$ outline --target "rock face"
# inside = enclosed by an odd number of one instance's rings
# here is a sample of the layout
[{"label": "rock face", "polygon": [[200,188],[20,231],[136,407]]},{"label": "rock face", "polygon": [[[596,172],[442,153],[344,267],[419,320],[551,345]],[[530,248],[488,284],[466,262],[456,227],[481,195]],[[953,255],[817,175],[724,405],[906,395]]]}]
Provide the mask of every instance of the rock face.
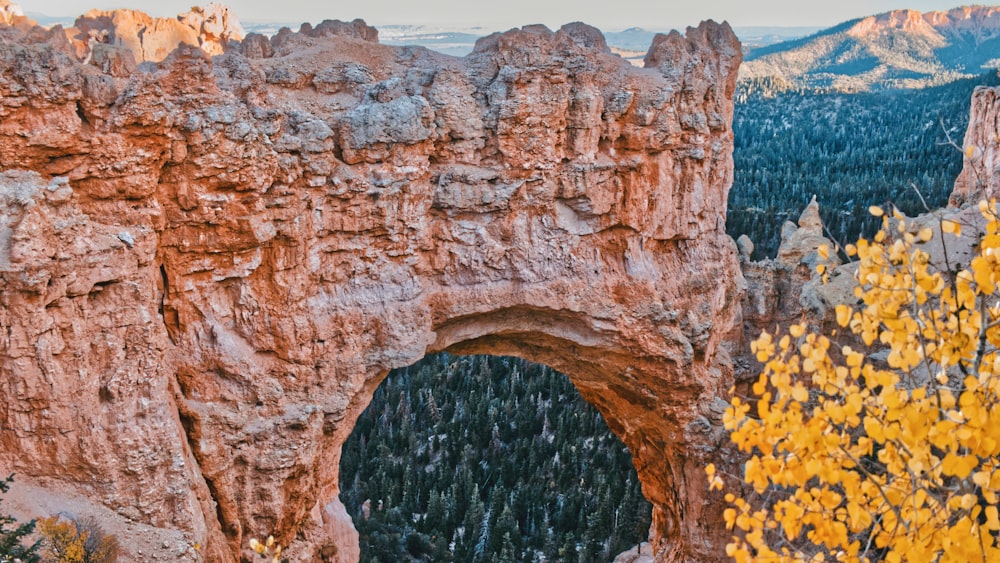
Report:
[{"label": "rock face", "polygon": [[[36,26],[36,22],[25,17],[20,7],[8,0],[0,0],[0,38],[22,44],[46,43],[61,52],[86,63],[96,58],[107,59],[108,53],[114,53],[116,58],[128,55],[134,62],[161,61],[181,44],[197,46],[210,55],[222,54],[228,46],[239,43],[246,34],[236,17],[228,7],[212,3],[204,7],[194,7],[188,12],[173,18],[155,18],[136,10],[91,11],[77,18],[73,27],[65,29],[58,25],[48,30]],[[114,74],[120,77],[126,74]]]},{"label": "rock face", "polygon": [[950,204],[956,206],[966,203],[974,203],[983,198],[990,199],[1000,195],[1000,140],[997,135],[1000,130],[1000,88],[982,87],[975,88],[970,107],[970,118],[962,147],[965,152],[963,168],[955,183],[954,189],[950,198]]},{"label": "rock face", "polygon": [[732,383],[732,367],[722,339],[739,325],[741,283],[736,247],[723,231],[727,196],[732,177],[732,100],[741,48],[728,26],[711,23],[656,39],[642,70],[607,52],[599,31],[577,23],[555,32],[536,25],[482,39],[472,54],[460,60],[421,49],[382,47],[363,22],[331,24],[255,39],[212,59],[200,48],[182,45],[161,63],[138,65],[115,44],[79,63],[58,34],[36,30],[0,44],[0,386],[0,468],[27,485],[70,494],[129,521],[179,533],[190,547],[141,545],[126,559],[234,561],[248,555],[247,538],[274,533],[294,561],[356,561],[357,536],[337,496],[340,447],[386,372],[434,352],[510,354],[545,363],[566,373],[630,448],[646,495],[655,506],[651,542],[659,560],[717,560],[728,535],[721,523],[721,494],[708,494],[702,468],[719,450],[723,396]]},{"label": "rock face", "polygon": [[131,52],[137,61],[162,61],[179,45],[195,45],[210,55],[220,55],[230,42],[241,40],[246,33],[228,7],[215,4],[210,4],[204,8],[196,6],[191,11],[173,18],[155,18],[134,10],[114,10],[109,12],[93,10],[77,18],[75,27],[78,33],[74,35],[77,39],[94,38],[99,42],[126,48]]},{"label": "rock face", "polygon": [[241,40],[246,33],[228,7],[212,3],[204,7],[193,7],[191,11],[173,18],[154,18],[136,10],[91,11],[77,19],[74,26],[78,31],[77,38],[94,37],[100,42],[122,47],[131,51],[137,61],[161,61],[181,44],[197,46],[210,55],[220,55],[230,42]]},{"label": "rock face", "polygon": [[7,25],[12,25],[25,18],[23,11],[19,5],[8,0],[0,0],[0,24]]},{"label": "rock face", "polygon": [[[739,342],[738,378],[755,378],[761,371],[749,352],[749,343],[764,330],[773,331],[776,326],[785,326],[808,319],[820,329],[824,321],[829,321],[836,304],[847,303],[853,292],[855,266],[848,264],[840,267],[840,260],[837,256],[834,242],[825,237],[817,203],[814,197],[795,223],[788,221],[782,227],[782,240],[775,258],[751,262],[752,242],[744,234],[737,243],[741,250],[740,263],[747,286],[743,303],[744,331],[735,337]],[[828,270],[828,283],[824,284],[816,269],[822,263]],[[827,259],[821,258],[817,250],[823,244],[830,250]]]}]

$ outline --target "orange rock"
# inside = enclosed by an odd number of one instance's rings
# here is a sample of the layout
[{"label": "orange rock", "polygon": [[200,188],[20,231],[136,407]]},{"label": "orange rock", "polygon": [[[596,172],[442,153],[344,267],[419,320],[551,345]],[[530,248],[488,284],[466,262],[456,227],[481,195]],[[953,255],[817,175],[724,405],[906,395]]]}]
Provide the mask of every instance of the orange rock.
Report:
[{"label": "orange rock", "polygon": [[14,25],[19,21],[28,20],[24,15],[22,8],[17,4],[9,0],[0,0],[0,24],[5,25]]},{"label": "orange rock", "polygon": [[193,7],[191,11],[172,18],[154,18],[137,10],[89,11],[75,21],[75,39],[84,42],[92,39],[97,42],[127,48],[138,61],[161,61],[180,45],[185,44],[199,47],[211,56],[221,54],[230,42],[243,39],[245,32],[235,16],[227,7],[212,3],[204,7]]},{"label": "orange rock", "polygon": [[963,169],[956,180],[949,204],[957,206],[967,203],[976,204],[979,200],[997,198],[1000,192],[1000,140],[997,136],[996,121],[1000,113],[1000,88],[979,87],[974,90],[971,103],[969,124],[960,149],[964,151]]},{"label": "orange rock", "polygon": [[[556,32],[533,25],[483,39],[463,60],[420,49],[381,46],[363,23],[325,25],[252,43],[253,59],[231,50],[213,59],[192,42],[197,33],[224,38],[214,27],[119,12],[81,17],[78,29],[114,29],[124,40],[154,27],[183,44],[158,65],[138,65],[106,52],[85,64],[37,33],[0,47],[0,280],[0,385],[0,467],[32,485],[68,491],[141,524],[182,531],[201,551],[160,553],[156,545],[137,545],[127,559],[236,561],[250,536],[274,535],[299,560],[357,561],[357,536],[338,498],[340,448],[385,373],[434,352],[510,354],[545,363],[566,373],[629,447],[655,515],[651,540],[660,560],[717,560],[728,535],[721,522],[721,499],[709,495],[702,467],[711,460],[723,466],[721,416],[733,372],[724,338],[739,329],[741,278],[735,244],[724,233],[724,218],[732,171],[732,99],[741,50],[728,25],[706,22],[686,34],[657,37],[643,70],[608,52],[598,31],[576,23]],[[134,60],[156,59],[143,34],[138,53]]]}]

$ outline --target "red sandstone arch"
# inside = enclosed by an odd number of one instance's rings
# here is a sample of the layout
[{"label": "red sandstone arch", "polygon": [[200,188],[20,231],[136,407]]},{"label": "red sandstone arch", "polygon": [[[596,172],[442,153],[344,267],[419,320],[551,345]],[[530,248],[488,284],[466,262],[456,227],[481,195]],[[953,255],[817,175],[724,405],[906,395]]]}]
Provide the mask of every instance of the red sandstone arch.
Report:
[{"label": "red sandstone arch", "polygon": [[[705,505],[703,465],[716,456],[723,394],[733,377],[723,339],[736,328],[741,280],[734,245],[724,232],[725,203],[732,176],[732,98],[741,51],[729,27],[708,22],[682,35],[657,36],[642,70],[609,53],[598,31],[576,23],[555,32],[536,26],[484,38],[471,56],[459,60],[419,49],[385,47],[351,36],[288,33],[271,41],[275,56],[253,60],[236,51],[211,60],[194,48],[181,48],[160,65],[119,76],[73,62],[50,44],[0,43],[0,71],[30,97],[0,85],[0,161],[5,171],[0,228],[0,326],[6,330],[0,361],[9,400],[0,406],[0,468],[17,470],[33,486],[56,488],[202,546],[209,561],[234,560],[249,535],[273,530],[297,557],[351,561],[357,542],[337,496],[340,447],[384,374],[436,351],[514,355],[549,365],[567,374],[632,451],[645,494],[653,502],[655,537],[661,560],[714,559],[721,550],[718,508]],[[255,39],[247,56],[266,54]]]}]

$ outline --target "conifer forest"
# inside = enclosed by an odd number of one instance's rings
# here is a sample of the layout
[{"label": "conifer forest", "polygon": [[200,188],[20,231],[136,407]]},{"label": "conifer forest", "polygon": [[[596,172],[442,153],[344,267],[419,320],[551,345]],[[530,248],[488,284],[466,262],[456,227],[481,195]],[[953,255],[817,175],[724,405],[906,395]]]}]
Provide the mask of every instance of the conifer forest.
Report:
[{"label": "conifer forest", "polygon": [[980,77],[956,81],[945,85],[921,89],[849,94],[767,90],[759,85],[737,102],[734,118],[734,182],[729,195],[727,230],[734,239],[745,233],[755,243],[754,260],[776,255],[783,221],[795,221],[815,194],[825,226],[837,241],[845,245],[863,234],[871,236],[879,223],[866,211],[870,205],[885,205],[889,201],[910,216],[926,211],[921,196],[929,209],[944,207],[963,163],[961,146],[967,125],[972,92],[977,85],[996,86],[999,82],[994,72]]},{"label": "conifer forest", "polygon": [[556,561],[605,562],[647,538],[651,508],[642,495],[628,449],[608,429],[599,413],[582,399],[567,377],[545,366],[510,357],[477,356],[455,357],[440,353],[388,375],[342,450],[341,477],[344,489],[341,496],[359,531],[363,562],[427,561],[496,562]]}]

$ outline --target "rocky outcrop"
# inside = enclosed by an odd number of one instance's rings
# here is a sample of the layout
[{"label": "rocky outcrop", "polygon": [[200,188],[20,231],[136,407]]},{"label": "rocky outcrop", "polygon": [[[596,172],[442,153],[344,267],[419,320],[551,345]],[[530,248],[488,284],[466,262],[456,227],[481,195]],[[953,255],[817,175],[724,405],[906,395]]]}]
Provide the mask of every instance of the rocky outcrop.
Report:
[{"label": "rocky outcrop", "polygon": [[21,44],[46,44],[72,58],[86,62],[111,52],[117,57],[127,56],[136,62],[161,61],[180,45],[197,46],[210,55],[222,54],[231,44],[237,44],[247,35],[228,7],[212,3],[204,7],[195,6],[188,12],[173,18],[156,18],[135,10],[91,11],[77,18],[73,27],[65,29],[59,26],[48,29],[37,27],[35,22],[25,17],[18,5],[5,0],[0,0],[0,39]]},{"label": "rocky outcrop", "polygon": [[[852,301],[856,267],[851,264],[842,265],[834,242],[825,237],[818,205],[814,197],[795,223],[786,220],[781,231],[781,242],[776,258],[757,261],[749,260],[754,244],[744,234],[737,242],[740,252],[740,264],[747,286],[743,299],[743,331],[733,338],[739,342],[738,379],[755,378],[759,373],[759,366],[749,353],[751,341],[763,331],[769,331],[808,319],[814,329],[824,328],[824,323],[831,320],[835,305]],[[828,248],[827,258],[821,257],[817,250],[824,245]],[[817,272],[817,267],[822,264],[827,270],[826,279]]]},{"label": "rocky outcrop", "polygon": [[965,203],[975,203],[982,199],[991,199],[1000,195],[1000,140],[997,135],[1000,131],[1000,88],[981,86],[976,88],[973,94],[970,109],[970,117],[962,147],[964,154],[963,168],[955,183],[950,199],[950,205],[959,206]]},{"label": "rocky outcrop", "polygon": [[22,9],[19,5],[8,0],[0,0],[0,25],[14,25],[19,22],[24,21],[30,21],[25,16]]},{"label": "rocky outcrop", "polygon": [[161,61],[181,44],[197,46],[210,55],[222,54],[230,42],[242,40],[246,33],[228,7],[212,3],[204,7],[194,7],[188,12],[173,18],[154,18],[137,10],[90,11],[76,20],[74,38],[85,41],[92,38],[98,42],[126,48],[137,61]]},{"label": "rocky outcrop", "polygon": [[717,560],[728,535],[721,523],[722,495],[709,496],[702,467],[719,454],[723,397],[733,380],[723,337],[738,326],[741,280],[735,246],[723,231],[727,194],[732,178],[732,98],[741,49],[728,26],[710,23],[656,40],[643,70],[607,52],[599,32],[578,23],[555,32],[536,25],[485,38],[466,59],[377,44],[362,22],[257,38],[212,59],[199,47],[183,45],[160,63],[137,65],[115,45],[87,59],[75,58],[58,35],[32,30],[0,45],[0,336],[0,471],[16,472],[20,483],[89,500],[98,514],[172,532],[173,541],[135,547],[127,559],[237,561],[251,537],[274,533],[293,561],[356,561],[358,540],[337,495],[340,447],[386,372],[433,352],[515,354],[565,371],[629,447],[655,515],[651,541],[659,560]]},{"label": "rocky outcrop", "polygon": [[[737,383],[745,383],[756,380],[762,366],[749,354],[750,342],[764,331],[774,332],[795,323],[806,323],[809,329],[829,334],[836,330],[841,331],[840,340],[859,350],[868,348],[856,335],[846,334],[835,324],[834,311],[839,304],[855,306],[859,303],[854,289],[859,285],[857,257],[843,264],[839,256],[847,256],[837,250],[834,242],[823,236],[823,227],[815,197],[801,215],[797,224],[788,221],[783,225],[781,245],[776,258],[750,261],[750,251],[741,250],[740,264],[747,287],[743,300],[743,331],[732,338],[740,343],[734,356]],[[906,232],[914,236],[914,247],[926,253],[930,264],[936,271],[949,271],[962,264],[967,265],[974,256],[978,238],[974,233],[985,230],[985,222],[977,206],[965,205],[961,208],[949,207],[909,218],[895,210],[887,214],[889,238]],[[961,238],[942,233],[942,221],[951,221],[964,226]],[[929,228],[933,236],[927,241],[919,241],[917,234]],[[816,250],[825,245],[829,255],[824,259]],[[752,242],[743,236],[741,248],[752,247]],[[822,264],[825,273],[820,274],[818,268]]]}]

